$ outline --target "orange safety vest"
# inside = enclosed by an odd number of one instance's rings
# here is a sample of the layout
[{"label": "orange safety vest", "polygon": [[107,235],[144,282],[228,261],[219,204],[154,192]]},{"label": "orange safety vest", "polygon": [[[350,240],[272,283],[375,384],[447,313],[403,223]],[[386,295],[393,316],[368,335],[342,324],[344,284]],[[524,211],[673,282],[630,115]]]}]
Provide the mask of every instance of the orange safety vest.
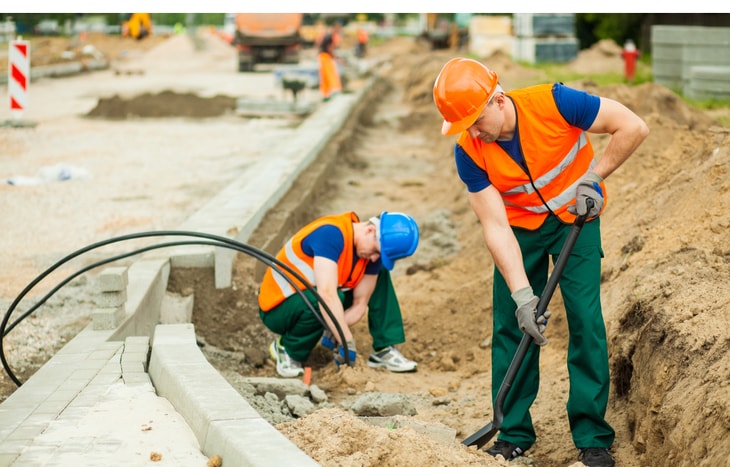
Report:
[{"label": "orange safety vest", "polygon": [[[569,124],[561,115],[553,97],[551,84],[544,84],[505,93],[510,97],[516,108],[519,141],[530,175],[510,157],[497,143],[487,144],[476,138],[471,138],[465,130],[456,141],[477,165],[488,173],[490,180],[502,196],[510,225],[531,230],[539,228],[551,211],[566,223],[572,223],[576,217],[567,211],[568,206],[575,203],[576,188],[579,182],[595,166],[594,153],[590,140],[584,131]],[[602,181],[601,186],[604,197],[603,210],[607,204],[606,187]]]},{"label": "orange safety vest", "polygon": [[[337,261],[338,269],[338,288],[345,290],[355,288],[364,276],[368,260],[359,257],[353,268],[354,254],[354,239],[353,222],[359,222],[358,215],[353,212],[346,212],[342,214],[326,216],[312,222],[301,229],[287,242],[277,254],[276,258],[291,268],[304,278],[311,286],[316,287],[314,272],[314,257],[306,255],[302,248],[302,243],[306,236],[323,225],[333,225],[341,230],[344,237],[344,247]],[[291,284],[279,273],[268,267],[264,275],[259,292],[258,300],[261,311],[269,311],[297,292]],[[294,277],[288,271],[282,269],[293,281],[298,289],[305,290],[305,285]]]},{"label": "orange safety vest", "polygon": [[342,91],[342,86],[337,65],[332,55],[326,52],[320,52],[318,57],[319,61],[319,77],[320,81],[319,86],[320,91],[323,98],[327,98],[336,93]]},{"label": "orange safety vest", "polygon": [[357,32],[357,37],[358,43],[363,44],[367,43],[369,38],[367,30],[364,28],[360,28]]}]

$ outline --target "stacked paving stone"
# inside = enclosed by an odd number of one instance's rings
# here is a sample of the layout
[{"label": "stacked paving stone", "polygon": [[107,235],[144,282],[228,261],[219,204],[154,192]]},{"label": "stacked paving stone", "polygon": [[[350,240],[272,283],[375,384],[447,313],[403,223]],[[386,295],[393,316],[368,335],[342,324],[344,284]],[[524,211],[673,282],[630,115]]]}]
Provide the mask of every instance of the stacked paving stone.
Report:
[{"label": "stacked paving stone", "polygon": [[92,313],[92,326],[94,330],[109,330],[116,329],[125,316],[125,305],[127,298],[128,272],[126,267],[112,267],[104,270],[98,278],[97,283],[99,294],[97,301],[97,307]]}]

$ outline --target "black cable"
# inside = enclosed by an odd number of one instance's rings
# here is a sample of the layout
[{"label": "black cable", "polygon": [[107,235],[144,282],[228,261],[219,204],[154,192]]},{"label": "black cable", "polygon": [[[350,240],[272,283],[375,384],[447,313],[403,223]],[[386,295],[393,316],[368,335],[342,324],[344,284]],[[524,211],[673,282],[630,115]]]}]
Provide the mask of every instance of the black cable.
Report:
[{"label": "black cable", "polygon": [[[4,351],[3,338],[18,324],[43,304],[62,287],[79,275],[96,267],[150,250],[167,247],[183,245],[209,245],[232,249],[249,255],[261,261],[281,275],[294,289],[301,297],[323,326],[328,327],[317,309],[312,304],[300,288],[289,275],[283,273],[282,269],[287,272],[302,284],[312,294],[328,315],[333,323],[344,347],[346,364],[351,364],[347,346],[342,329],[329,308],[311,284],[296,271],[286,264],[262,250],[228,238],[206,233],[186,231],[150,231],[116,237],[88,245],[75,251],[58,261],[43,272],[27,285],[12,303],[0,324],[0,358],[4,369],[17,386],[22,385],[9,367]],[[7,324],[12,313],[24,296],[44,278],[59,267],[72,259],[96,248],[123,241],[154,236],[181,236],[205,238],[214,241],[184,241],[163,243],[146,247],[99,261],[85,267],[70,275],[56,286],[37,303],[12,323],[10,327],[6,329]]]},{"label": "black cable", "polygon": [[[160,248],[189,245],[209,245],[223,247],[228,247],[220,242],[196,241],[182,241],[178,242],[170,242],[146,247],[116,256],[105,259],[89,265],[77,271],[62,281],[41,299],[31,308],[25,312],[2,332],[3,336],[7,335],[14,327],[40,307],[51,297],[66,284],[78,276],[90,270],[105,264],[120,260],[134,255]],[[322,324],[326,325],[317,311],[315,315]],[[281,274],[281,270],[275,265],[270,265],[275,269]],[[315,311],[309,302],[308,302],[310,309]],[[297,291],[300,290],[292,284]]]},{"label": "black cable", "polygon": [[[297,273],[266,253],[249,246],[222,237],[224,244],[217,242],[179,242],[160,245],[144,248],[131,253],[108,259],[87,267],[68,278],[45,297],[32,309],[23,318],[29,314],[44,302],[63,285],[82,273],[94,267],[148,250],[169,246],[175,246],[179,244],[209,244],[215,246],[229,247],[249,254],[261,260],[273,268],[285,278],[300,295],[310,309],[322,324],[326,326],[319,314],[302,292],[292,280],[282,273],[276,262],[286,268],[306,286],[308,287],[318,301],[323,304],[326,311],[330,316],[338,329],[339,333],[342,339],[342,331],[329,310],[313,288],[301,279]],[[155,232],[138,234],[111,239],[79,250],[60,261],[40,275],[30,286],[26,288],[11,307],[0,329],[1,331],[7,323],[7,319],[21,298],[41,279],[65,262],[83,252],[88,251],[96,247],[119,241],[141,236],[178,234],[183,235],[190,235],[190,232]],[[0,344],[0,355],[4,366],[16,383],[20,385],[8,367]],[[191,233],[195,236],[221,238],[205,234]],[[0,332],[0,339],[10,331]],[[11,328],[15,326],[20,321],[15,321]]]}]

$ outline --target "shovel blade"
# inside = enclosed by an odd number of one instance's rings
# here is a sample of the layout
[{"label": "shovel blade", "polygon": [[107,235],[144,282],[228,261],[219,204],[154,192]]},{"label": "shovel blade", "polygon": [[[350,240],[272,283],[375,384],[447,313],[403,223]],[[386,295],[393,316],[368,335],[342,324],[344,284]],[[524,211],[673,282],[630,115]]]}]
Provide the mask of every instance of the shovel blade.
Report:
[{"label": "shovel blade", "polygon": [[471,446],[476,445],[480,449],[488,442],[492,439],[499,430],[499,428],[495,426],[493,422],[491,422],[479,430],[462,441],[462,445]]}]

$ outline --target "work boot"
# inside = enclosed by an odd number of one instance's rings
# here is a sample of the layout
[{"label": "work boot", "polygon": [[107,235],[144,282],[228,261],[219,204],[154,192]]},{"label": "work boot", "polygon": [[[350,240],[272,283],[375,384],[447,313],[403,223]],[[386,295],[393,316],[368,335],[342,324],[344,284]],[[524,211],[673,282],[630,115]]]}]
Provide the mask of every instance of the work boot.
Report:
[{"label": "work boot", "polygon": [[509,442],[501,440],[497,440],[492,447],[486,450],[486,454],[487,453],[494,457],[501,456],[506,460],[514,459],[518,457],[523,456],[524,450],[518,446]]},{"label": "work boot", "polygon": [[580,459],[583,464],[588,467],[614,467],[615,462],[608,449],[606,448],[582,448],[580,451]]}]

